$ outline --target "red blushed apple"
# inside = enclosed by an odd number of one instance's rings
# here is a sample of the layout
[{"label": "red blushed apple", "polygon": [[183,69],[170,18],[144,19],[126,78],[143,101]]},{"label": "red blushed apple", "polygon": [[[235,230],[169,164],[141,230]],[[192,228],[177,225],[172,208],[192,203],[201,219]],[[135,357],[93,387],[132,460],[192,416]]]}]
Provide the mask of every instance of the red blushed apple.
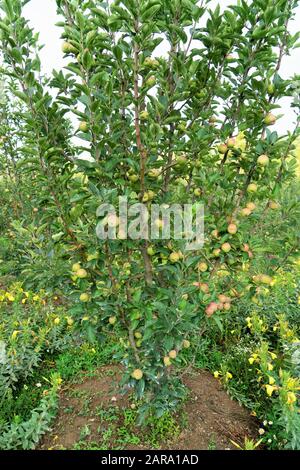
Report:
[{"label": "red blushed apple", "polygon": [[226,154],[228,150],[228,148],[226,144],[220,144],[218,147],[218,152],[221,154]]},{"label": "red blushed apple", "polygon": [[218,297],[219,301],[224,304],[227,302],[227,303],[230,302],[230,298],[227,296],[223,294],[220,294]]},{"label": "red blushed apple", "polygon": [[255,210],[256,206],[255,203],[251,202],[248,202],[246,206],[250,211],[251,211]]},{"label": "red blushed apple", "polygon": [[237,224],[232,223],[230,225],[229,223],[227,230],[229,234],[236,234],[238,229],[236,225]]},{"label": "red blushed apple", "polygon": [[199,285],[201,291],[204,293],[207,293],[205,294],[209,293],[209,287],[207,283],[200,283],[200,287]]},{"label": "red blushed apple", "polygon": [[226,242],[221,246],[223,247],[221,247],[224,252],[227,253],[231,250],[231,245],[227,242]]},{"label": "red blushed apple", "polygon": [[268,126],[273,125],[275,124],[277,120],[276,116],[271,113],[269,113],[265,116],[264,121],[264,123]]},{"label": "red blushed apple", "polygon": [[232,137],[228,139],[227,142],[227,146],[229,149],[233,149],[235,147],[236,143],[236,138]]},{"label": "red blushed apple", "polygon": [[208,317],[212,316],[218,309],[218,304],[216,302],[212,302],[206,307],[205,312]]}]

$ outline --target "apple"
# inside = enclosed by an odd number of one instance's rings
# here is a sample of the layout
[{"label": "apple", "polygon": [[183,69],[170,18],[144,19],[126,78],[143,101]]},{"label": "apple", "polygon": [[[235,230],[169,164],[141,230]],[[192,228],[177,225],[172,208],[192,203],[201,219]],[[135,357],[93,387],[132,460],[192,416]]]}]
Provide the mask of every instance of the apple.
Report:
[{"label": "apple", "polygon": [[147,248],[147,252],[149,256],[153,256],[155,255],[155,251],[153,247],[152,246]]},{"label": "apple", "polygon": [[211,124],[215,124],[217,122],[217,118],[215,116],[211,116],[209,119],[209,123]]},{"label": "apple", "polygon": [[167,367],[171,366],[171,360],[169,356],[165,356],[163,360],[164,361],[164,365]]},{"label": "apple", "polygon": [[235,147],[236,143],[236,138],[232,137],[228,139],[227,142],[227,146],[229,149],[233,149]]},{"label": "apple", "polygon": [[183,348],[186,349],[190,348],[191,343],[190,342],[190,341],[185,339],[182,344]]},{"label": "apple", "polygon": [[214,230],[211,232],[211,236],[214,238],[218,238],[219,237],[219,233],[218,230],[214,229],[216,230]]},{"label": "apple", "polygon": [[208,270],[208,265],[204,262],[200,262],[198,265],[198,270],[204,273],[205,272]]},{"label": "apple", "polygon": [[259,156],[257,160],[258,165],[265,167],[266,166],[269,164],[269,157],[267,155],[263,154]]},{"label": "apple", "polygon": [[111,325],[115,325],[117,321],[117,317],[115,316],[111,316],[109,319],[109,324]]},{"label": "apple", "polygon": [[258,187],[257,186],[255,183],[250,183],[247,188],[247,192],[249,193],[253,193],[257,192]]},{"label": "apple", "polygon": [[268,205],[270,209],[275,210],[279,208],[280,206],[280,204],[274,201],[270,201]]},{"label": "apple", "polygon": [[232,223],[228,225],[227,230],[229,234],[233,234],[232,235],[237,233],[238,229],[236,225],[237,224]]},{"label": "apple", "polygon": [[159,177],[161,172],[161,170],[157,168],[157,169],[155,168],[150,170],[149,169],[148,176],[151,178],[155,179]]},{"label": "apple", "polygon": [[89,294],[85,293],[82,293],[80,296],[80,301],[83,302],[89,302],[90,298]]},{"label": "apple", "polygon": [[275,124],[277,120],[276,116],[271,113],[269,113],[265,116],[264,121],[264,123],[268,126],[273,125]]},{"label": "apple", "polygon": [[199,288],[200,286],[200,289],[202,292],[207,294],[208,292],[209,294],[209,287],[207,283],[200,283]]},{"label": "apple", "polygon": [[264,275],[261,275],[260,280],[260,282],[264,283],[262,284],[270,285],[272,282],[272,278],[270,276],[266,275],[262,274]]},{"label": "apple", "polygon": [[78,271],[82,268],[81,267],[79,263],[75,263],[74,265],[73,263],[72,270],[72,271],[76,273]]},{"label": "apple", "polygon": [[78,52],[76,48],[70,43],[65,41],[62,45],[62,52],[65,54],[69,54],[73,53],[76,54]]},{"label": "apple", "polygon": [[172,359],[176,359],[177,355],[177,354],[176,350],[171,350],[169,353],[169,357]]},{"label": "apple", "polygon": [[221,247],[224,252],[227,253],[231,250],[231,246],[230,243],[226,242],[221,246]]},{"label": "apple", "polygon": [[154,76],[149,77],[146,81],[146,86],[149,87],[153,87],[156,83],[156,77]]},{"label": "apple", "polygon": [[218,147],[218,152],[221,154],[226,154],[228,150],[228,148],[226,144],[220,144]]},{"label": "apple", "polygon": [[171,262],[172,263],[177,263],[180,259],[180,254],[178,252],[174,252],[170,254],[169,259]]},{"label": "apple", "polygon": [[138,181],[139,180],[139,176],[135,174],[130,175],[128,177],[129,181],[133,182],[134,183]]},{"label": "apple", "polygon": [[150,57],[147,57],[144,61],[144,66],[147,67],[155,69],[159,64],[159,62],[157,60]]},{"label": "apple", "polygon": [[194,191],[194,195],[197,197],[201,196],[202,192],[200,188],[196,188]]},{"label": "apple", "polygon": [[216,302],[212,302],[206,307],[205,312],[208,317],[212,316],[218,309],[218,304]]},{"label": "apple", "polygon": [[245,252],[249,252],[250,248],[248,244],[246,243],[244,244],[243,245],[242,251],[243,250]]},{"label": "apple", "polygon": [[248,202],[246,205],[247,208],[251,211],[255,210],[256,206],[253,202]]},{"label": "apple", "polygon": [[227,311],[231,309],[231,303],[229,302],[225,302],[223,307],[225,311],[226,310]]},{"label": "apple", "polygon": [[147,121],[149,117],[149,115],[148,111],[142,111],[140,114],[140,119],[143,121]]},{"label": "apple", "polygon": [[252,211],[247,207],[245,208],[243,208],[240,212],[241,216],[245,217],[251,215]]},{"label": "apple", "polygon": [[138,369],[136,369],[132,372],[131,377],[134,379],[139,381],[140,380],[143,378],[143,374],[142,370]]},{"label": "apple", "polygon": [[223,294],[220,294],[218,297],[219,301],[224,304],[224,303],[229,302],[230,302],[230,298],[227,296]]},{"label": "apple", "polygon": [[148,200],[150,201],[154,199],[156,195],[156,193],[154,191],[150,190],[148,192]]},{"label": "apple", "polygon": [[267,88],[267,90],[268,94],[273,95],[275,91],[275,85],[271,82],[269,82]]},{"label": "apple", "polygon": [[182,166],[186,165],[187,161],[187,159],[184,155],[180,155],[176,157],[176,166],[182,167]]},{"label": "apple", "polygon": [[217,248],[213,250],[213,256],[215,257],[219,257],[219,256],[221,252],[222,251],[218,248]]},{"label": "apple", "polygon": [[134,335],[136,339],[142,339],[142,334],[139,332],[135,332],[135,334]]},{"label": "apple", "polygon": [[84,133],[88,132],[89,128],[88,123],[85,121],[81,121],[83,122],[80,122],[79,126],[79,130]]},{"label": "apple", "polygon": [[76,274],[78,278],[83,279],[87,277],[88,275],[88,274],[86,270],[81,268],[82,269],[77,270]]}]

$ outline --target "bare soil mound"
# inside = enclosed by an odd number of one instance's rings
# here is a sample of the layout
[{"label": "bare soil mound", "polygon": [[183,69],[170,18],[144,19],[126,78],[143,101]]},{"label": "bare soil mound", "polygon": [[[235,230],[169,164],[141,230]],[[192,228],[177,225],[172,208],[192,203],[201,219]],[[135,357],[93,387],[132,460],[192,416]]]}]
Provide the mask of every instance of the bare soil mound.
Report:
[{"label": "bare soil mound", "polygon": [[231,441],[242,444],[245,437],[258,439],[258,424],[248,411],[232,400],[222,388],[219,382],[207,371],[193,371],[186,375],[183,380],[190,391],[190,396],[180,412],[181,425],[173,428],[173,436],[169,434],[166,439],[160,439],[159,445],[155,440],[152,434],[134,424],[130,403],[130,397],[122,395],[118,392],[118,384],[120,377],[120,368],[116,366],[106,366],[98,370],[93,374],[80,376],[79,382],[67,386],[61,391],[59,406],[59,412],[50,432],[43,439],[39,448],[44,449],[146,449],[155,448],[179,450],[235,449]]}]

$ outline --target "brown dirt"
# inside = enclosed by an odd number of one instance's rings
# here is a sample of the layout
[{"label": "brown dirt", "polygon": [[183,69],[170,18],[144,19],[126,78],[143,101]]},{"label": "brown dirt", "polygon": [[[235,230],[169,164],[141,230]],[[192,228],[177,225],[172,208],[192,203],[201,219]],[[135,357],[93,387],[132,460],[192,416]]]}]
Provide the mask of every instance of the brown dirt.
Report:
[{"label": "brown dirt", "polygon": [[[193,371],[184,377],[183,381],[190,390],[190,396],[181,413],[185,418],[184,430],[174,440],[161,443],[161,449],[184,450],[235,449],[231,441],[243,444],[245,436],[258,441],[258,423],[247,410],[243,408],[235,401],[231,400],[218,381],[208,371]],[[101,435],[111,425],[116,430],[124,425],[124,417],[121,411],[130,407],[130,397],[122,395],[118,392],[118,382],[120,378],[120,368],[116,366],[101,367],[92,377],[82,375],[80,383],[73,384],[63,389],[60,396],[58,416],[53,424],[52,431],[43,438],[39,448],[43,450],[48,449],[72,449],[82,438],[82,429],[88,425],[89,431],[88,435],[83,438],[88,448],[88,443],[98,443],[100,449],[102,444]],[[136,426],[133,434],[139,437],[139,444],[128,443],[124,449],[149,449],[149,443],[142,442],[145,432]],[[102,421],[98,410],[112,410],[114,415],[111,424]],[[106,449],[118,448],[112,434]]]}]

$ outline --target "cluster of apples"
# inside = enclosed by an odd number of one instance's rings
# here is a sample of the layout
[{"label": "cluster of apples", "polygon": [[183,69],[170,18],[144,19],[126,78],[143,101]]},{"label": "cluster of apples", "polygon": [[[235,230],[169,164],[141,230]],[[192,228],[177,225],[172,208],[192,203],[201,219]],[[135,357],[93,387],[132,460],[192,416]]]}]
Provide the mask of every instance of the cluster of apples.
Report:
[{"label": "cluster of apples", "polygon": [[[82,268],[80,263],[74,263],[72,267],[72,278],[75,282],[76,279],[84,279],[88,277],[88,272],[84,269]],[[80,296],[80,301],[85,303],[90,301],[90,294],[86,293],[82,293]]]},{"label": "cluster of apples", "polygon": [[223,310],[227,311],[231,309],[231,302],[232,302],[231,298],[221,293],[218,297],[218,302],[213,301],[206,307],[205,311],[206,317],[210,317],[217,311]]},{"label": "cluster of apples", "polygon": [[[169,351],[169,353],[163,357],[163,362],[165,367],[170,367],[172,364],[172,360],[176,359],[178,355],[178,350],[172,349],[174,350]],[[142,379],[144,375],[142,369],[135,369],[131,374],[132,378],[138,381]],[[186,349],[190,348],[191,344],[189,340],[185,339],[184,339],[182,343],[182,349]]]},{"label": "cluster of apples", "polygon": [[246,217],[252,214],[252,213],[256,208],[256,207],[255,203],[251,202],[248,202],[245,207],[240,210],[240,214],[242,217]]}]

